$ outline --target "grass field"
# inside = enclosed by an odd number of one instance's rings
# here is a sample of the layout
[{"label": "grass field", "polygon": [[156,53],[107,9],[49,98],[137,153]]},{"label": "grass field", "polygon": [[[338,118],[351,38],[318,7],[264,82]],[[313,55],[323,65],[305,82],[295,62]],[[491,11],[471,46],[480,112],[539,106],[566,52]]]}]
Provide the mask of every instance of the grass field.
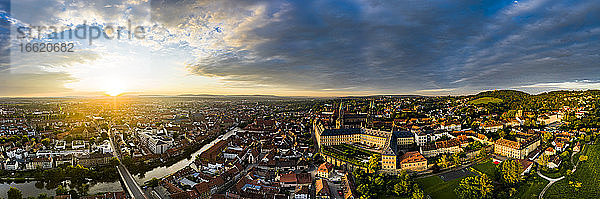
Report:
[{"label": "grass field", "polygon": [[[423,189],[425,193],[429,195],[434,199],[446,199],[457,198],[454,190],[458,185],[458,184],[464,177],[459,179],[455,179],[450,181],[445,182],[438,176],[434,176],[415,180]],[[531,199],[538,198],[539,194],[546,185],[548,181],[536,175],[532,175],[524,182],[518,186],[517,191],[514,198]],[[496,176],[496,166],[491,160],[487,160],[483,162],[476,165],[472,166],[472,168],[485,174],[491,177]]]},{"label": "grass field", "polygon": [[458,198],[454,191],[457,186],[462,178],[452,180],[445,182],[438,176],[434,176],[415,180],[424,191],[426,195],[430,195],[434,199],[449,199]]},{"label": "grass field", "polygon": [[477,98],[479,99],[472,100],[467,103],[471,104],[476,105],[482,104],[495,103],[500,103],[504,101],[501,99],[490,97],[483,97],[481,98]]},{"label": "grass field", "polygon": [[487,160],[479,164],[472,166],[475,169],[485,174],[491,178],[493,179],[496,175],[496,166],[491,160]]},{"label": "grass field", "polygon": [[[449,199],[458,198],[454,191],[454,190],[458,185],[459,183],[464,177],[447,181],[442,180],[439,176],[433,176],[431,177],[423,178],[415,180],[424,191],[426,195],[430,195],[434,199]],[[488,161],[472,166],[477,170],[488,175],[493,175],[496,171],[495,166],[490,160],[486,160]],[[476,174],[471,173],[467,176],[475,176]]]},{"label": "grass field", "polygon": [[539,198],[539,194],[548,183],[549,181],[546,180],[540,177],[535,174],[534,174],[528,178],[524,183],[524,184],[519,186],[517,190],[517,196],[520,196],[521,199],[535,199]]},{"label": "grass field", "polygon": [[572,176],[557,182],[550,187],[545,194],[543,198],[600,198],[600,175],[598,175],[600,172],[600,146],[599,144],[585,146],[590,148],[588,148],[585,153],[589,157],[587,161],[580,163],[576,171]]}]

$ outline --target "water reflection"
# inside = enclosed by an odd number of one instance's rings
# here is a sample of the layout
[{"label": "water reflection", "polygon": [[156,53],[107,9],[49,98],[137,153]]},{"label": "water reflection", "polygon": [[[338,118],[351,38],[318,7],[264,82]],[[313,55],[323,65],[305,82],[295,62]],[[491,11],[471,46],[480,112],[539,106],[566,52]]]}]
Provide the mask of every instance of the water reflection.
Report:
[{"label": "water reflection", "polygon": [[[194,161],[196,156],[206,150],[220,140],[226,139],[235,133],[240,128],[235,128],[235,129],[226,133],[223,138],[217,139],[204,146],[192,154],[191,158],[182,160],[168,167],[158,167],[141,175],[135,176],[137,183],[141,185],[154,177],[161,178],[185,167]],[[35,181],[30,182],[16,183],[0,183],[0,198],[7,198],[7,192],[11,186],[17,188],[22,191],[24,197],[36,197],[40,194],[44,193],[50,196],[56,196],[55,191],[58,184],[41,184]],[[88,194],[93,194],[107,192],[111,192],[124,191],[119,180],[114,182],[90,184],[85,188]],[[64,186],[70,185],[68,181],[60,183]],[[70,187],[74,189],[76,187]]]}]

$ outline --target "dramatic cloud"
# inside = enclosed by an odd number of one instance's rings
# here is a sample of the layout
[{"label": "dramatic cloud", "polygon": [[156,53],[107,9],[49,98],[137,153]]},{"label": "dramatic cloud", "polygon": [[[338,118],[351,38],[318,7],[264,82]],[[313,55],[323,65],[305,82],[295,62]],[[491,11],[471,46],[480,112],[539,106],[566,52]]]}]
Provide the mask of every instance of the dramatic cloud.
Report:
[{"label": "dramatic cloud", "polygon": [[[389,1],[306,1],[266,4],[264,8],[248,12],[225,13],[239,17],[240,13],[247,13],[247,21],[259,20],[256,27],[236,26],[224,30],[229,38],[238,38],[237,45],[202,59],[190,66],[191,71],[199,75],[218,76],[233,81],[247,81],[262,84],[282,85],[307,89],[342,89],[365,90],[372,89],[384,92],[409,92],[423,89],[427,90],[459,88],[505,88],[542,82],[597,78],[599,74],[596,64],[599,60],[600,4],[594,1],[534,1],[515,2],[509,1],[439,1],[435,2],[415,1],[403,2]],[[241,5],[235,10],[247,8],[249,5]]]},{"label": "dramatic cloud", "polygon": [[[248,93],[260,93],[264,90],[278,90],[311,92],[326,95],[376,94],[380,93],[441,95],[473,93],[481,90],[513,88],[537,92],[555,89],[572,89],[595,88],[596,84],[582,83],[586,81],[599,81],[600,45],[600,3],[593,0],[569,1],[533,0],[523,1],[472,0],[458,1],[423,1],[419,0],[399,1],[367,0],[338,1],[332,0],[299,1],[279,0],[260,1],[212,0],[141,0],[119,1],[110,0],[60,1],[14,0],[11,15],[0,15],[4,19],[28,24],[49,25],[77,25],[85,21],[89,24],[106,25],[122,25],[128,21],[149,28],[144,40],[106,41],[101,40],[76,54],[39,56],[38,62],[27,59],[9,61],[11,68],[36,67],[43,72],[59,72],[72,75],[75,80],[87,78],[70,71],[69,66],[85,67],[86,63],[98,68],[109,62],[111,66],[123,67],[123,71],[139,71],[140,65],[146,68],[144,76],[154,79],[163,79],[174,71],[192,74],[185,78],[171,77],[177,84],[186,85],[181,90],[210,86],[207,90],[223,88],[246,89]],[[113,54],[142,61],[123,61],[119,65],[106,56]],[[84,82],[94,82],[94,78],[88,78]]]}]

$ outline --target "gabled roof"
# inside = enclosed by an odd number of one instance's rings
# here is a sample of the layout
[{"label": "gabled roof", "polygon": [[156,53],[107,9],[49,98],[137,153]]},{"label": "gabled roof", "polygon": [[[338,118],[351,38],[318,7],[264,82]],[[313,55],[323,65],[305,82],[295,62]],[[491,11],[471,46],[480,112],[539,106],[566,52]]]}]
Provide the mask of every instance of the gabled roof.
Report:
[{"label": "gabled roof", "polygon": [[362,129],[358,128],[349,128],[347,129],[325,129],[321,134],[321,136],[327,136],[344,135],[349,135],[358,134],[362,133]]},{"label": "gabled roof", "polygon": [[325,162],[321,164],[318,169],[319,172],[323,172],[328,173],[333,169],[333,165],[332,164],[328,162]]},{"label": "gabled roof", "polygon": [[411,163],[427,161],[418,151],[414,151],[412,152],[408,152],[401,156],[400,164]]}]

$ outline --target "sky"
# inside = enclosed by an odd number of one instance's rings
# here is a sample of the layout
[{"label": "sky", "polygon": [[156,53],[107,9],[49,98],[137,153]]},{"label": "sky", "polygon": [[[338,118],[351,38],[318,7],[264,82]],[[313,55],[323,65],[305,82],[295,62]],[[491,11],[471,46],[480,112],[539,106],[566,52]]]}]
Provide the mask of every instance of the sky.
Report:
[{"label": "sky", "polygon": [[[335,96],[392,94],[441,95],[462,95],[497,89],[513,89],[533,93],[555,90],[575,90],[600,89],[600,3],[596,0],[560,1],[544,0],[513,1],[493,0],[445,0],[424,1],[346,0],[342,1],[320,0],[273,0],[269,1],[237,0],[80,0],[0,0],[0,96],[76,96],[118,94],[176,95],[181,94],[257,94],[291,96]],[[94,27],[109,35],[115,35],[114,28],[120,26],[123,35],[135,32],[135,28],[143,28],[143,38],[134,37],[85,39],[51,37],[79,27]],[[73,43],[73,52],[22,52],[22,44],[47,43]],[[19,27],[43,27],[41,37],[18,39]],[[48,27],[67,27],[54,30]]]}]

